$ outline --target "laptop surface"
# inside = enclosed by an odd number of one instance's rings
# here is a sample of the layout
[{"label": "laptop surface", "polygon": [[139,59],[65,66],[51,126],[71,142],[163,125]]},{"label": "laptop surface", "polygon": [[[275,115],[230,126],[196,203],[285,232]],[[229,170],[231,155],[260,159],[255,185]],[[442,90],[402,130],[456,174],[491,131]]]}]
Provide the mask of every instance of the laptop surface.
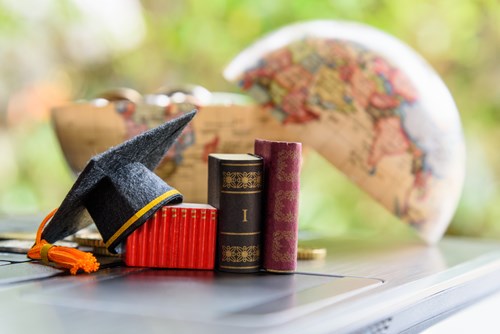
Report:
[{"label": "laptop surface", "polygon": [[[37,332],[42,333],[219,333],[377,333],[418,332],[446,316],[466,306],[500,287],[500,243],[456,238],[445,238],[437,246],[431,247],[412,241],[312,239],[303,244],[327,248],[327,256],[325,260],[299,261],[297,273],[292,275],[256,274],[232,274],[210,271],[128,268],[112,261],[96,274],[70,276],[59,270],[32,262],[27,262],[12,254],[0,253],[0,261],[11,264],[0,265],[0,321],[2,332],[11,333]],[[9,228],[9,224],[0,222],[0,229]]]}]

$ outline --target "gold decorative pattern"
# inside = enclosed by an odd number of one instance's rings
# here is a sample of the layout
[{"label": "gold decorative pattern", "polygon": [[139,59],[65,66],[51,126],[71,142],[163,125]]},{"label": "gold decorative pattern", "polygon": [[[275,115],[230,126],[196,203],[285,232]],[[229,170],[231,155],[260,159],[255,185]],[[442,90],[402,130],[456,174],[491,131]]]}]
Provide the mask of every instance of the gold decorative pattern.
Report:
[{"label": "gold decorative pattern", "polygon": [[291,210],[286,211],[287,205],[285,205],[285,202],[291,202],[292,204],[297,202],[298,192],[294,191],[286,191],[280,190],[275,193],[275,197],[274,218],[276,222],[280,222],[293,223],[297,220],[297,213]]},{"label": "gold decorative pattern", "polygon": [[222,246],[222,262],[242,263],[249,262],[254,262],[259,261],[260,254],[260,250],[258,246]]},{"label": "gold decorative pattern", "polygon": [[222,188],[227,189],[229,188],[234,189],[260,189],[262,185],[262,177],[261,172],[223,172],[222,181]]},{"label": "gold decorative pattern", "polygon": [[295,248],[296,239],[294,231],[276,231],[273,233],[272,246],[272,257],[273,261],[286,263],[295,261],[295,252],[291,252],[290,250]]},{"label": "gold decorative pattern", "polygon": [[288,161],[292,161],[294,166],[299,166],[301,157],[300,153],[292,150],[283,150],[278,152],[277,166],[276,167],[277,173],[277,177],[279,181],[288,182],[295,182],[297,178],[297,170],[293,170],[288,172],[286,170],[288,166]]}]

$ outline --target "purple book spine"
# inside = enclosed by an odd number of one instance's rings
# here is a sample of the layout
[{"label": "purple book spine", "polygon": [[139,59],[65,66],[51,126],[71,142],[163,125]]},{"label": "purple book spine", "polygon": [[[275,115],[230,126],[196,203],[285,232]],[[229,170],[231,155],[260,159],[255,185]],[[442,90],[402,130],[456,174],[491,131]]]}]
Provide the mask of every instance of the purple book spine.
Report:
[{"label": "purple book spine", "polygon": [[264,162],[264,183],[265,195],[263,221],[264,219],[263,267],[266,271],[280,273],[295,272],[297,264],[298,220],[301,158],[301,143],[268,141],[257,139],[255,143],[255,154],[261,156]]}]

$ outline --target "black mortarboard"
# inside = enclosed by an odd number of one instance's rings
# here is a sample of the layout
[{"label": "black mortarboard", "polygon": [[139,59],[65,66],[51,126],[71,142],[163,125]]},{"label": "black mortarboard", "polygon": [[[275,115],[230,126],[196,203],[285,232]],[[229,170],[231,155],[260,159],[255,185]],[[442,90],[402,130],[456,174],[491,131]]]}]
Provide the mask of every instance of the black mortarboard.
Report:
[{"label": "black mortarboard", "polygon": [[158,127],[143,133],[103,153],[93,157],[81,173],[52,219],[44,229],[41,237],[50,243],[54,242],[72,234],[92,223],[88,218],[88,213],[100,232],[109,251],[114,252],[117,245],[155,213],[162,206],[168,203],[177,203],[182,202],[182,195],[156,175],[152,171],[159,163],[175,140],[197,112],[193,111],[165,123]]}]

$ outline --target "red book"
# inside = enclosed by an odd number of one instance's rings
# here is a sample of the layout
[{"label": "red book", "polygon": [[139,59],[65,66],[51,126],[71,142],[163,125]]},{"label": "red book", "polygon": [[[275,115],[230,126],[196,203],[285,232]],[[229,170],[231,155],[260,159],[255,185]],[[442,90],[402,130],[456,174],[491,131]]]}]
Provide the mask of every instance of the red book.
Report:
[{"label": "red book", "polygon": [[297,259],[298,224],[301,154],[301,143],[268,141],[257,139],[255,143],[255,154],[261,156],[264,162],[264,187],[265,191],[264,202],[263,227],[264,231],[263,254],[263,267],[266,271],[284,273],[296,271]]},{"label": "red book", "polygon": [[166,206],[159,210],[145,223],[127,238],[125,254],[125,263],[129,266],[170,268],[195,269],[213,269],[215,260],[215,239],[217,219],[217,210],[210,205],[185,203],[177,205]]}]

